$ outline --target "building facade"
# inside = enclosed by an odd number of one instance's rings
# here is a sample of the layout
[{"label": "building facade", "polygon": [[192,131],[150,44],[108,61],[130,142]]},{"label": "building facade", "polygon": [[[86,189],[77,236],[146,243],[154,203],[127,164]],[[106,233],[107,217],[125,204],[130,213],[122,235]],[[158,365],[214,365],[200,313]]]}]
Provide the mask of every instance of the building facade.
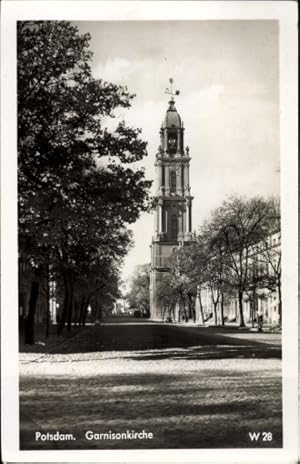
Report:
[{"label": "building facade", "polygon": [[192,241],[192,197],[190,191],[189,171],[190,161],[189,148],[184,145],[184,126],[180,116],[176,109],[172,92],[167,111],[160,130],[160,144],[156,158],[156,197],[157,205],[154,214],[154,233],[151,245],[150,292],[150,315],[152,319],[163,319],[162,308],[159,300],[158,287],[163,275],[169,271],[170,256],[179,245],[184,245]]},{"label": "building facade", "polygon": [[[276,325],[280,323],[281,309],[280,281],[281,269],[281,236],[280,231],[275,231],[265,240],[252,246],[249,258],[249,279],[250,283],[248,291],[244,291],[243,304],[243,310],[245,322],[248,326],[256,323],[257,313],[263,314],[263,320],[265,324]],[[208,285],[205,284],[198,288],[199,293],[196,302],[196,321],[201,324],[215,324],[214,306],[212,296],[213,289]],[[239,323],[240,316],[237,296],[232,295],[230,298],[226,298],[223,306],[225,323]],[[216,308],[217,324],[221,324],[221,301],[219,301]],[[202,312],[200,309],[200,300],[202,305]]]}]

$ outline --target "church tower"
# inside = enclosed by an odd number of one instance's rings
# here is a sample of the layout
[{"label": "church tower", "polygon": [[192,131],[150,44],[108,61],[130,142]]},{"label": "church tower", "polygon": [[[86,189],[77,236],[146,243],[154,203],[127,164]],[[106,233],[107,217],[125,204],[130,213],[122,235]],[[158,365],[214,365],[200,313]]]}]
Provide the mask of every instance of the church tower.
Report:
[{"label": "church tower", "polygon": [[159,282],[163,275],[169,271],[169,258],[177,247],[192,241],[192,202],[193,198],[190,193],[189,176],[189,169],[190,163],[189,148],[184,145],[184,129],[183,122],[175,106],[174,96],[180,94],[177,90],[174,94],[172,88],[173,80],[170,78],[170,89],[166,89],[166,93],[171,96],[168,108],[160,129],[160,144],[156,158],[156,195],[157,205],[154,215],[154,235],[152,239],[151,252],[150,295],[150,314],[152,319],[163,319],[163,314],[157,291]]}]

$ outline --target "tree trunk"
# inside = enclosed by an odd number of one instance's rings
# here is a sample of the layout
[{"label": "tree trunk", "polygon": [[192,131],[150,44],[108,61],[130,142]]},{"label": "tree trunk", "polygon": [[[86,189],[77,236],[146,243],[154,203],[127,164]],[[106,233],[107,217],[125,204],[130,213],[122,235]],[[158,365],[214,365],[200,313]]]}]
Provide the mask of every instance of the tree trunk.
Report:
[{"label": "tree trunk", "polygon": [[68,279],[69,291],[69,302],[67,316],[67,327],[68,331],[71,331],[72,319],[73,312],[74,298],[74,278],[72,274],[70,274]]},{"label": "tree trunk", "polygon": [[194,324],[196,322],[196,318],[195,303],[194,304],[192,298],[191,294],[188,294],[187,296],[190,309],[190,316],[193,320]]},{"label": "tree trunk", "polygon": [[95,322],[97,317],[97,306],[96,297],[94,296],[91,300],[90,304],[91,308],[91,312],[90,317],[91,315],[91,320]]},{"label": "tree trunk", "polygon": [[80,305],[79,316],[79,321],[78,319],[79,325],[82,325],[83,320],[83,316],[85,305],[85,298],[84,295],[81,299]]},{"label": "tree trunk", "polygon": [[99,298],[98,295],[95,299],[96,311],[96,320],[97,318],[99,322],[102,322],[103,316],[103,308],[101,304],[100,302],[99,304]]},{"label": "tree trunk", "polygon": [[221,325],[224,326],[224,295],[222,291],[221,294]]},{"label": "tree trunk", "polygon": [[46,337],[47,339],[49,335],[50,323],[50,286],[49,288],[50,282],[50,276],[49,265],[47,265],[47,271],[46,275],[47,279],[46,278],[47,292],[47,299],[46,318]]},{"label": "tree trunk", "polygon": [[189,321],[188,320],[188,316],[186,310],[186,302],[182,292],[180,292],[180,294],[183,310],[185,322]]},{"label": "tree trunk", "polygon": [[77,298],[74,298],[74,325],[77,325],[79,322],[79,304]]},{"label": "tree trunk", "polygon": [[67,317],[68,308],[69,300],[69,293],[67,288],[65,288],[65,292],[63,308],[61,315],[61,316],[57,330],[57,334],[61,334],[64,328]]},{"label": "tree trunk", "polygon": [[201,316],[202,318],[202,324],[204,324],[204,315],[202,302],[201,298],[201,294],[199,291],[198,296],[199,304]]},{"label": "tree trunk", "polygon": [[86,320],[88,305],[89,307],[89,303],[92,295],[89,295],[85,303],[83,311],[82,324],[84,327],[85,325]]},{"label": "tree trunk", "polygon": [[255,307],[253,301],[250,301],[249,304],[250,304],[251,318],[252,328],[254,328],[255,322]]},{"label": "tree trunk", "polygon": [[213,300],[214,317],[215,319],[215,325],[218,325],[217,310],[218,301],[216,304]]},{"label": "tree trunk", "polygon": [[69,279],[68,273],[66,272],[63,277],[64,281],[64,288],[65,292],[64,297],[64,302],[63,309],[60,321],[57,332],[59,335],[63,331],[65,324],[68,319],[69,314],[70,310],[71,298],[70,288]]},{"label": "tree trunk", "polygon": [[[253,287],[252,296],[252,301],[253,309],[254,319],[257,319],[258,305],[258,301],[256,289],[257,288]],[[252,327],[254,327],[254,325],[252,322]]]},{"label": "tree trunk", "polygon": [[282,302],[281,285],[281,280],[282,279],[278,278],[278,297],[279,303],[278,308],[279,314],[278,323],[281,328],[282,325]]},{"label": "tree trunk", "polygon": [[189,319],[193,319],[193,315],[192,306],[190,298],[190,296],[187,292],[186,298],[188,306],[188,315]]},{"label": "tree trunk", "polygon": [[170,307],[169,313],[173,323],[174,321],[175,323],[175,308],[174,304],[171,304]]},{"label": "tree trunk", "polygon": [[239,289],[238,296],[239,307],[240,323],[240,327],[245,327],[244,317],[243,310],[243,292],[240,290]]},{"label": "tree trunk", "polygon": [[168,313],[168,316],[167,317],[171,319],[172,319],[172,305],[169,305],[167,309]]},{"label": "tree trunk", "polygon": [[214,295],[214,291],[212,287],[210,287],[211,296],[211,300],[213,304],[214,317],[215,321],[215,325],[218,325],[217,308],[217,307],[219,300],[219,288],[217,291],[217,297],[215,300]]},{"label": "tree trunk", "polygon": [[39,292],[40,283],[39,280],[33,280],[31,286],[31,292],[30,296],[28,312],[25,323],[25,344],[29,344],[31,345],[35,343],[35,338],[34,327],[36,308]]}]

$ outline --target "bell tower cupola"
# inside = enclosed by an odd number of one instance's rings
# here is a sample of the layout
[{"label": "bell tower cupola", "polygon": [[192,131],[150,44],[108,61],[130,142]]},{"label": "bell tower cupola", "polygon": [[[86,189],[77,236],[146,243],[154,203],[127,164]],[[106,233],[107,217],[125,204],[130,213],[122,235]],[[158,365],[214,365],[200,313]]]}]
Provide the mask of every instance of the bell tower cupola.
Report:
[{"label": "bell tower cupola", "polygon": [[173,98],[171,98],[166,114],[161,126],[160,135],[160,142],[163,149],[164,154],[173,157],[177,154],[178,155],[182,155],[184,146],[184,132],[183,123],[180,116],[177,111],[175,106],[175,102]]}]

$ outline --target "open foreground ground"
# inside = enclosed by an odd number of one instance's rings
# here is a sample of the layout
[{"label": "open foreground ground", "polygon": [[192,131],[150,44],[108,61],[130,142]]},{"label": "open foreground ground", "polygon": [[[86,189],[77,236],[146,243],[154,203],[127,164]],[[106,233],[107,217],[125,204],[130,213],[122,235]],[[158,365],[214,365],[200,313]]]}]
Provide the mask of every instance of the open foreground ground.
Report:
[{"label": "open foreground ground", "polygon": [[[36,345],[33,352],[20,353],[20,432],[21,449],[67,449],[160,448],[281,447],[281,365],[280,334],[266,334],[242,333],[235,328],[227,329],[192,327],[125,320],[107,323],[98,327],[90,326],[78,332],[64,343],[52,344],[50,354],[46,352],[49,347]],[[128,438],[120,440],[103,437],[99,439],[100,434],[138,432],[144,431],[153,433],[153,438]],[[42,435],[57,433],[71,434],[68,440],[41,440]],[[260,432],[259,439],[251,441],[249,433]],[[88,439],[86,435],[88,431],[93,432],[95,439]]]}]

